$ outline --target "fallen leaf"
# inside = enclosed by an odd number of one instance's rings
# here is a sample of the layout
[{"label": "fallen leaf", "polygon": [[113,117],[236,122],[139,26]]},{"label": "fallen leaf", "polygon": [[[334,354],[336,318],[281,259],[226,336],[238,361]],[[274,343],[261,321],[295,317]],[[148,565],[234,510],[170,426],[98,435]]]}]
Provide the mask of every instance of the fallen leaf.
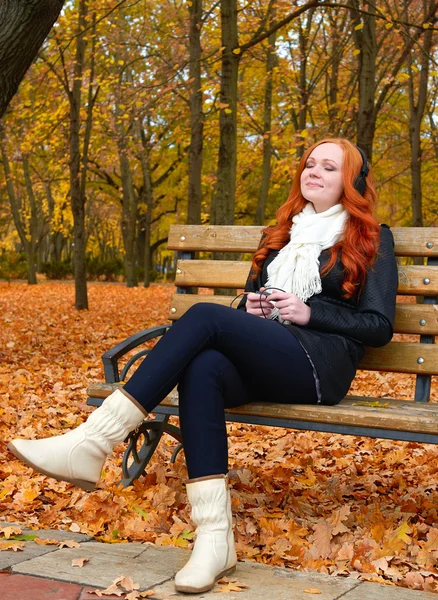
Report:
[{"label": "fallen leaf", "polygon": [[0,551],[4,551],[11,550],[15,552],[24,550],[24,543],[16,542],[0,542]]},{"label": "fallen leaf", "polygon": [[15,526],[8,526],[0,530],[0,535],[4,535],[5,539],[9,539],[10,537],[14,535],[18,535],[22,534],[22,530],[21,527]]},{"label": "fallen leaf", "polygon": [[109,587],[103,590],[99,589],[88,589],[85,591],[89,594],[93,594],[99,596],[97,597],[102,597],[106,595],[108,596],[111,595],[122,596],[124,593],[121,589],[116,586],[112,585],[109,586]]},{"label": "fallen leaf", "polygon": [[315,531],[314,536],[314,546],[317,552],[317,556],[323,558],[328,558],[330,555],[332,550],[331,547],[331,539],[332,537],[330,524],[325,521],[316,524],[314,528]]},{"label": "fallen leaf", "polygon": [[212,590],[217,593],[221,593],[240,592],[244,590],[244,589],[248,589],[249,586],[239,583],[237,579],[229,579],[225,577],[217,581],[218,586],[219,584],[219,589]]},{"label": "fallen leaf", "polygon": [[73,540],[65,540],[59,542],[59,548],[61,549],[65,547],[70,548],[80,548],[81,546],[79,543]]},{"label": "fallen leaf", "polygon": [[80,526],[76,523],[72,523],[70,527],[69,526],[69,530],[75,533],[79,533],[81,530]]},{"label": "fallen leaf", "polygon": [[125,600],[137,600],[142,598],[146,598],[154,596],[156,596],[156,594],[155,590],[147,590],[149,591],[141,592],[135,591],[127,593],[126,597],[125,595]]},{"label": "fallen leaf", "polygon": [[87,590],[89,593],[94,594],[100,597],[106,595],[113,595],[120,596],[127,593],[133,592],[138,595],[130,597],[134,600],[137,597],[141,597],[139,592],[135,592],[140,588],[139,584],[134,583],[132,579],[122,574],[121,576],[115,579],[109,587],[104,590],[98,589],[91,590]]},{"label": "fallen leaf", "polygon": [[81,567],[83,567],[85,563],[89,561],[91,559],[87,558],[83,557],[83,558],[72,559],[72,566]]},{"label": "fallen leaf", "polygon": [[378,401],[362,401],[360,402],[352,403],[352,405],[362,406],[366,406],[374,408],[387,408],[389,407],[389,403],[382,403]]},{"label": "fallen leaf", "polygon": [[304,589],[303,591],[304,593],[313,594],[320,594],[322,593],[319,589],[315,588],[311,588],[309,589]]},{"label": "fallen leaf", "polygon": [[37,537],[33,540],[36,544],[41,545],[57,545],[61,543],[61,541],[60,540],[52,539],[42,539]]}]

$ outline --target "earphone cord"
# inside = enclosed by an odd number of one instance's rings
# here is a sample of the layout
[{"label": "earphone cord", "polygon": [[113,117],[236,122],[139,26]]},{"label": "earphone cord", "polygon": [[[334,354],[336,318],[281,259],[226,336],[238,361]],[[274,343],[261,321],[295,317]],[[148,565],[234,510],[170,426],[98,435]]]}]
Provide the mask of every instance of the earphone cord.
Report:
[{"label": "earphone cord", "polygon": [[[264,318],[269,318],[266,314],[262,305],[262,297],[265,291],[272,290],[280,291],[286,293],[283,289],[271,286],[272,287],[268,287],[262,292],[260,292],[260,309],[262,313]],[[253,292],[242,292],[242,293],[234,297],[230,304],[230,307],[233,307],[233,302],[234,304],[235,300],[246,295]],[[266,297],[270,296],[267,294],[265,294]]]}]

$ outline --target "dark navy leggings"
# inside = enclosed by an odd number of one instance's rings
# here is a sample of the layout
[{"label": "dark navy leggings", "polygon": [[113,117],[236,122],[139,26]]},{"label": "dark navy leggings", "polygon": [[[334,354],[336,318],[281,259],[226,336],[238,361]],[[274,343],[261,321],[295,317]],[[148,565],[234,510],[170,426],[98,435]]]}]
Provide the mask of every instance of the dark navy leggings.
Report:
[{"label": "dark navy leggings", "polygon": [[228,469],[227,435],[224,414],[225,409],[256,401],[311,404],[317,401],[315,385],[311,364],[305,352],[292,332],[278,322],[261,318],[242,311],[210,303],[199,303],[190,308],[159,341],[124,387],[148,412],[152,411],[178,383],[179,394],[179,414],[189,478],[225,473]]}]

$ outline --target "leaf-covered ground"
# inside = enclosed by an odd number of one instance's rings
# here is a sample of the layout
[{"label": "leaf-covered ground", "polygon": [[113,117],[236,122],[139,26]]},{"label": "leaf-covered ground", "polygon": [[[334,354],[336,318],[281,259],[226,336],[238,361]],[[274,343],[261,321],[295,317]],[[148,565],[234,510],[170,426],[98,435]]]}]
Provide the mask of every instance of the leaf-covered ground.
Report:
[{"label": "leaf-covered ground", "polygon": [[[6,443],[16,435],[31,438],[55,435],[79,424],[92,409],[86,406],[86,385],[103,379],[100,355],[124,337],[147,327],[168,322],[167,311],[172,286],[131,289],[115,284],[89,284],[90,312],[77,312],[73,306],[74,289],[72,283],[46,283],[36,286],[0,283],[0,435],[0,518],[29,526],[81,530],[107,542],[150,541],[160,545],[190,546],[193,533],[184,488],[186,473],[182,454],[173,466],[168,462],[174,445],[171,440],[162,441],[146,476],[129,489],[118,487],[123,446],[107,461],[99,489],[92,494],[37,474],[14,458],[6,449]],[[233,424],[229,425],[230,473],[238,555],[273,565],[312,570],[438,592],[438,448],[434,446]],[[409,376],[360,373],[354,385],[354,393],[404,398],[412,397],[413,383]],[[435,381],[433,394],[436,402],[438,396]]]}]

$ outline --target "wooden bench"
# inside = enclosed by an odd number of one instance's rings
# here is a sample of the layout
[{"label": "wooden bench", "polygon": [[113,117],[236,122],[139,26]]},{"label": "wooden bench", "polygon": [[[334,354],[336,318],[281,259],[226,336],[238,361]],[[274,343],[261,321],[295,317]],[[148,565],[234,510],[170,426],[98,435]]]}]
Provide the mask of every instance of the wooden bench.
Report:
[{"label": "wooden bench", "polygon": [[[308,405],[290,405],[271,403],[254,403],[231,409],[226,414],[226,419],[230,421],[290,428],[438,444],[438,403],[430,403],[431,375],[438,375],[438,347],[434,344],[438,329],[438,228],[393,228],[397,257],[424,257],[424,265],[403,264],[399,266],[399,295],[418,296],[417,303],[397,303],[395,333],[419,335],[419,342],[395,341],[382,348],[368,348],[359,369],[387,372],[416,374],[415,397],[413,401],[384,398],[385,407],[363,405],[377,398],[348,396],[336,406]],[[205,253],[216,252],[253,253],[259,244],[261,227],[229,226],[195,226],[173,225],[170,230],[168,248],[179,252],[175,282],[178,291],[172,297],[169,315],[171,321],[178,319],[192,304],[208,301],[229,306],[232,297],[189,293],[193,287],[208,288],[243,288],[250,268],[249,261],[221,261],[209,259],[194,259],[195,252]],[[123,463],[123,484],[127,486],[143,473],[163,433],[169,433],[181,444],[180,430],[168,422],[170,415],[178,415],[178,398],[175,390],[155,409],[156,419],[146,421],[129,436]],[[121,381],[126,380],[131,367],[151,350],[143,349],[130,358],[122,370],[119,369],[119,360],[135,348],[166,333],[171,323],[137,333],[102,355],[106,383],[91,385],[88,389],[88,405],[99,406]],[[178,446],[171,459],[174,459],[181,446]]]}]

